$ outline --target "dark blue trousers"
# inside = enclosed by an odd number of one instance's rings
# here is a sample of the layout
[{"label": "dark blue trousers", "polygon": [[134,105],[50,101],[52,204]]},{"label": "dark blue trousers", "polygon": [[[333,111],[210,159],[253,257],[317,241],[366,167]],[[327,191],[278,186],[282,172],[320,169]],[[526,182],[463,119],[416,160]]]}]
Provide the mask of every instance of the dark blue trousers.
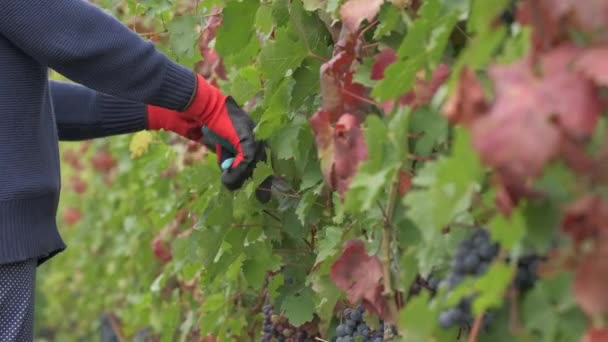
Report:
[{"label": "dark blue trousers", "polygon": [[0,341],[5,342],[33,342],[35,287],[35,283],[37,262],[34,258],[26,261],[8,264],[0,264]]}]

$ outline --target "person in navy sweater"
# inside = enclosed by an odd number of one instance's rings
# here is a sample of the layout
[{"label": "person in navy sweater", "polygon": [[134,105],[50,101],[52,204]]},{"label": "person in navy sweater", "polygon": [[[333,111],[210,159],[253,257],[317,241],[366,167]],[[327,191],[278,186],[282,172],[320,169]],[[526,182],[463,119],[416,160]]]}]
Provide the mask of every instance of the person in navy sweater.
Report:
[{"label": "person in navy sweater", "polygon": [[[261,146],[252,133],[254,125],[248,115],[234,101],[194,72],[177,64],[155,49],[154,44],[138,36],[119,21],[96,6],[84,0],[4,0],[0,6],[0,341],[32,341],[36,267],[66,248],[57,228],[56,215],[60,189],[60,177],[58,140],[82,140],[146,130],[168,130],[195,141],[201,141],[201,127],[205,125],[236,148],[237,153],[230,168],[223,172],[221,180],[229,190],[237,190],[252,173]],[[73,83],[50,81],[48,77],[49,68],[69,78]],[[216,149],[220,162],[224,159],[222,147]]]}]

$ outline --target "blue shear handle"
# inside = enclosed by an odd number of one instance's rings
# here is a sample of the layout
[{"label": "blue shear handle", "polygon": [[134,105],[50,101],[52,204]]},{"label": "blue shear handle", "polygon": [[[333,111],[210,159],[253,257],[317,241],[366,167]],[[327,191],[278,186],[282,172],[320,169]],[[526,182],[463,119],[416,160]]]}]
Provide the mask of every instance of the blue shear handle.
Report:
[{"label": "blue shear handle", "polygon": [[209,136],[217,143],[218,143],[229,151],[236,155],[237,151],[235,147],[228,141],[222,137],[221,137],[212,131],[206,126],[202,126],[202,133],[205,135]]},{"label": "blue shear handle", "polygon": [[[215,133],[206,126],[202,126],[202,133],[207,136],[211,137],[215,142],[220,144],[224,148],[230,152],[235,155],[237,154],[236,148],[229,142]],[[228,158],[222,162],[221,166],[222,170],[226,170],[230,168],[235,158]]]},{"label": "blue shear handle", "polygon": [[229,158],[225,160],[224,160],[221,165],[221,169],[224,170],[228,170],[231,166],[234,161],[235,158]]}]

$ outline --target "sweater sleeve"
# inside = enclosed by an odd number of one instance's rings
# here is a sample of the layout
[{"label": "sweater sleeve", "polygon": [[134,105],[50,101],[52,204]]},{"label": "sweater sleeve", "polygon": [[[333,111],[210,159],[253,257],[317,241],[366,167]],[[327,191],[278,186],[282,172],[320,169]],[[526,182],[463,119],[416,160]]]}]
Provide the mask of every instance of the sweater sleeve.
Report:
[{"label": "sweater sleeve", "polygon": [[0,4],[0,33],[32,58],[44,65],[53,69],[75,82],[104,93],[119,97],[181,111],[186,108],[194,92],[196,81],[194,72],[172,61],[154,47],[153,43],[143,39],[118,20],[95,5],[83,0],[2,0]]},{"label": "sweater sleeve", "polygon": [[147,129],[147,122],[146,105],[140,102],[128,100],[97,92],[86,87],[71,83],[55,81],[50,81],[50,91],[56,118],[59,140],[66,141],[84,140],[134,132]]}]

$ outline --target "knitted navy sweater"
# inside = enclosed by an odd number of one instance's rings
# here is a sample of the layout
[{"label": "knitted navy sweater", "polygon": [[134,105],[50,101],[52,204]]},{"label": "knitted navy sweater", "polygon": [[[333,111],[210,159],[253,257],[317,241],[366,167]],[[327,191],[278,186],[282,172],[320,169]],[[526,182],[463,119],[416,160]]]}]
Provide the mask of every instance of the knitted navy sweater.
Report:
[{"label": "knitted navy sweater", "polygon": [[[193,72],[174,63],[154,48],[153,44],[142,39],[117,20],[85,0],[4,0],[0,6],[0,264],[37,257],[40,263],[66,248],[57,230],[56,214],[60,188],[58,141],[85,139],[137,131],[146,128],[145,103],[181,110],[187,106],[193,94],[195,79]],[[53,69],[79,85],[48,81],[48,69]]]}]

